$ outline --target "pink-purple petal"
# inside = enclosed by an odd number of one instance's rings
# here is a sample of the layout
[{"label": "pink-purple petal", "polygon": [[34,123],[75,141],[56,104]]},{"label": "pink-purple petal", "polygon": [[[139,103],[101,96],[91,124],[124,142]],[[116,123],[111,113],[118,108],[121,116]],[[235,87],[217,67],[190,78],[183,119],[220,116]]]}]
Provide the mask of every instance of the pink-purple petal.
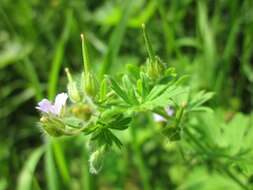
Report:
[{"label": "pink-purple petal", "polygon": [[68,96],[66,93],[61,93],[56,96],[54,104],[51,103],[48,99],[44,99],[40,101],[36,107],[36,109],[40,110],[40,111],[45,113],[49,113],[59,116],[62,110],[62,108],[66,103]]},{"label": "pink-purple petal", "polygon": [[156,122],[161,122],[166,121],[166,119],[160,115],[158,114],[153,114],[153,117]]},{"label": "pink-purple petal", "polygon": [[68,97],[67,93],[61,93],[57,95],[55,99],[54,106],[54,110],[53,108],[52,113],[57,114],[55,115],[60,115],[62,108],[66,103]]},{"label": "pink-purple petal", "polygon": [[53,106],[49,100],[48,99],[44,99],[39,102],[37,107],[35,108],[43,112],[47,113],[51,112],[51,110]]},{"label": "pink-purple petal", "polygon": [[173,116],[174,112],[174,110],[169,106],[165,108],[165,110],[168,116]]}]

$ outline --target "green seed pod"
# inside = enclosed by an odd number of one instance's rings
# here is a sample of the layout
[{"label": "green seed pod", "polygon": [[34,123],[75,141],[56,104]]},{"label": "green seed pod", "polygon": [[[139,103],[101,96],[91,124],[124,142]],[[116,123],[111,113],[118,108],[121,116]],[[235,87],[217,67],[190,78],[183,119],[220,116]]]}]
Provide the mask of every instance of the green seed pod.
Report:
[{"label": "green seed pod", "polygon": [[59,119],[55,117],[51,117],[43,116],[42,118],[41,116],[40,123],[44,131],[49,135],[54,137],[58,137],[64,135],[65,133],[64,131],[65,127],[64,123]]},{"label": "green seed pod", "polygon": [[95,98],[95,97],[98,93],[99,88],[95,77],[92,73],[91,71],[89,57],[88,50],[84,35],[82,34],[81,33],[82,48],[82,52],[84,68],[84,71],[82,75],[82,86],[86,95],[90,96],[91,98]]},{"label": "green seed pod", "polygon": [[68,86],[67,84],[68,94],[69,96],[71,101],[74,103],[76,103],[80,101],[81,99],[81,97],[77,87],[77,83],[74,81],[73,80],[72,75],[71,77],[71,73],[70,73],[68,68],[66,68],[65,71],[67,75],[68,79]]},{"label": "green seed pod", "polygon": [[89,73],[83,73],[82,76],[82,86],[84,90],[85,94],[86,94],[92,98],[95,98],[98,93],[99,90],[97,81],[96,80],[96,79],[92,73],[88,72]]}]

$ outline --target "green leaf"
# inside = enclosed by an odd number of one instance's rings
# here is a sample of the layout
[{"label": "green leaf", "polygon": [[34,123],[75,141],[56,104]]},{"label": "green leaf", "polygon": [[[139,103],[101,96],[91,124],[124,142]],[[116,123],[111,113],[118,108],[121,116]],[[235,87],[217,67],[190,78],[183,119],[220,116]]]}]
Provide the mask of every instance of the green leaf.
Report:
[{"label": "green leaf", "polygon": [[96,129],[96,131],[95,129],[92,133],[91,140],[95,140],[99,138],[101,136],[102,130],[98,125]]},{"label": "green leaf", "polygon": [[146,99],[144,103],[140,106],[142,109],[146,109],[150,110],[155,108],[158,107],[166,107],[171,101],[171,99],[177,95],[181,94],[185,92],[185,89],[174,85],[167,87],[167,85],[159,85],[154,88],[150,94]]},{"label": "green leaf", "polygon": [[121,142],[109,129],[107,132],[111,139],[119,149],[120,149],[123,144]]},{"label": "green leaf", "polygon": [[113,86],[111,86],[114,92],[120,97],[128,104],[131,104],[131,102],[128,97],[127,95],[118,84],[114,79],[110,78],[111,84]]},{"label": "green leaf", "polygon": [[191,98],[189,105],[189,109],[192,110],[196,109],[209,100],[214,96],[214,93],[213,92],[209,92],[201,91],[199,92]]},{"label": "green leaf", "polygon": [[139,78],[140,68],[138,66],[131,64],[129,64],[126,66],[129,73],[129,75],[130,73],[132,77],[133,76],[136,80]]},{"label": "green leaf", "polygon": [[167,127],[162,130],[162,134],[167,137],[170,141],[177,141],[181,139],[181,137],[180,133],[181,129],[178,127]]},{"label": "green leaf", "polygon": [[112,129],[123,130],[127,129],[128,128],[130,123],[132,119],[131,117],[124,117],[124,115],[122,114],[118,114],[120,115],[117,115],[113,121],[108,124],[108,127]]},{"label": "green leaf", "polygon": [[96,125],[92,125],[90,126],[89,126],[82,131],[84,133],[86,134],[84,135],[88,135],[92,133],[98,129],[98,126]]},{"label": "green leaf", "polygon": [[131,102],[132,106],[133,105],[139,104],[138,100],[135,94],[135,88],[128,75],[124,75],[122,78],[122,83],[125,91],[126,91],[128,98]]}]

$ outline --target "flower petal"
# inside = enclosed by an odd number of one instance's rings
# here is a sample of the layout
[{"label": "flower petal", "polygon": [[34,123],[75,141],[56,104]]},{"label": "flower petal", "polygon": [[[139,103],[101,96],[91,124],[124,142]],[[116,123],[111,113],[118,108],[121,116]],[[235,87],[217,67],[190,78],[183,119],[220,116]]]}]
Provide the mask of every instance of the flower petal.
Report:
[{"label": "flower petal", "polygon": [[68,97],[67,93],[61,93],[57,95],[55,99],[54,106],[54,110],[53,108],[52,113],[57,114],[55,115],[60,115],[62,108],[66,103]]},{"label": "flower petal", "polygon": [[160,115],[158,114],[153,114],[153,117],[156,122],[161,122],[166,121],[166,119]]},{"label": "flower petal", "polygon": [[38,106],[36,106],[36,110],[37,109],[43,112],[47,113],[51,112],[51,110],[53,106],[51,102],[47,99],[45,99],[41,100],[38,104]]},{"label": "flower petal", "polygon": [[165,110],[168,115],[169,116],[173,116],[174,112],[174,111],[169,105],[166,109],[165,107]]}]

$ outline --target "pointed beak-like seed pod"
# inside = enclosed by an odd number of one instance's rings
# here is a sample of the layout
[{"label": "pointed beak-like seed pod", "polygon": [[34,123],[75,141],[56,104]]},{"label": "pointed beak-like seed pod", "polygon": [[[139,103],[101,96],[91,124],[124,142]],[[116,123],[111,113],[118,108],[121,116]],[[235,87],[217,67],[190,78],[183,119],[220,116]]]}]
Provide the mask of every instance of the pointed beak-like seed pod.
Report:
[{"label": "pointed beak-like seed pod", "polygon": [[89,58],[88,54],[88,50],[86,46],[85,39],[83,34],[81,34],[82,48],[83,61],[84,67],[84,73],[83,71],[81,82],[82,80],[82,86],[86,95],[90,96],[91,98],[95,98],[95,97],[98,93],[98,85],[95,77],[91,71],[90,66]]},{"label": "pointed beak-like seed pod", "polygon": [[149,77],[152,79],[156,79],[160,78],[160,77],[162,73],[165,69],[165,68],[161,61],[155,54],[151,45],[151,43],[148,35],[146,29],[145,24],[142,24],[143,34],[146,47],[148,53],[148,57],[146,65],[146,69]]}]

